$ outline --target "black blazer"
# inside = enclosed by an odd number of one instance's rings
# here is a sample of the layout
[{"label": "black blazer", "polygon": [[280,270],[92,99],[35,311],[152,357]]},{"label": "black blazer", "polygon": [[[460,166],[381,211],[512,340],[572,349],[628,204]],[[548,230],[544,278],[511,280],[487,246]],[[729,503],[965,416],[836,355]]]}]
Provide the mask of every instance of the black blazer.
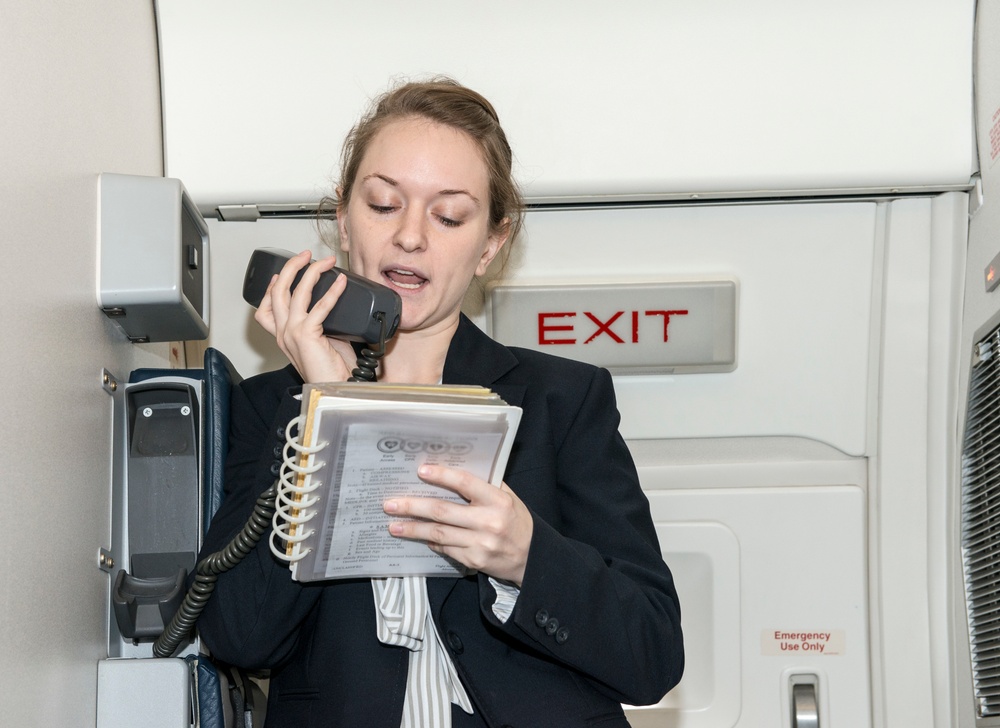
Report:
[{"label": "black blazer", "polygon": [[[670,571],[662,560],[648,507],[632,459],[621,436],[611,377],[604,369],[528,350],[504,347],[490,339],[463,316],[446,358],[443,382],[488,386],[524,412],[504,480],[533,512],[534,530],[521,591],[509,620],[502,624],[492,612],[496,594],[485,575],[427,579],[434,620],[473,703],[474,716],[454,708],[454,726],[627,726],[620,704],[654,704],[679,681],[684,667],[680,611]],[[221,660],[250,669],[272,668],[266,728],[325,726],[399,728],[409,652],[377,641],[372,591],[369,579],[300,584],[291,580],[287,567],[274,558],[263,540],[241,564],[218,579],[216,590],[198,624],[203,643]],[[286,423],[300,412],[293,395],[303,383],[292,367],[247,379],[234,392],[225,499],[206,537],[203,554],[219,549],[244,525],[257,495],[273,481]]]}]

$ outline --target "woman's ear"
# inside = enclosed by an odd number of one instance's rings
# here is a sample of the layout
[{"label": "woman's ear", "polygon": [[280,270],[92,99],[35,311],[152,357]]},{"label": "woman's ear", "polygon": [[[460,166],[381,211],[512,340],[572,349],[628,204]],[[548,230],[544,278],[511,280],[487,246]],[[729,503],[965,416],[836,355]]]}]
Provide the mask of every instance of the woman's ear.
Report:
[{"label": "woman's ear", "polygon": [[506,243],[508,239],[510,231],[510,219],[505,217],[496,233],[490,234],[487,239],[487,243],[475,272],[475,276],[481,276],[485,274],[490,264],[501,250]]},{"label": "woman's ear", "polygon": [[337,199],[340,201],[336,210],[336,215],[341,252],[349,252],[349,241],[347,227],[347,204],[343,200],[343,188],[339,186],[336,189]]}]

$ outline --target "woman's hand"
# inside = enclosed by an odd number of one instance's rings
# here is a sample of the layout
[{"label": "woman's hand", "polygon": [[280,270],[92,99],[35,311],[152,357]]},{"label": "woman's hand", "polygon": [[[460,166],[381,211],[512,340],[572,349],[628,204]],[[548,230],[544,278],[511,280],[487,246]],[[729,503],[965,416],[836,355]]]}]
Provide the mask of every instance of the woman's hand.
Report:
[{"label": "woman's hand", "polygon": [[448,556],[471,568],[498,579],[509,581],[520,587],[523,578],[533,531],[532,517],[527,507],[505,483],[498,488],[462,470],[424,464],[417,472],[421,479],[452,491],[467,500],[467,505],[434,498],[414,497],[398,497],[386,501],[382,507],[387,514],[423,520],[392,522],[389,527],[390,533],[398,537],[424,541],[434,551]]},{"label": "woman's hand", "polygon": [[[322,323],[335,305],[346,286],[346,276],[340,276],[309,311],[313,288],[322,273],[334,267],[336,259],[332,256],[310,264],[310,251],[303,251],[289,260],[271,281],[255,314],[255,320],[274,337],[280,349],[289,359],[305,382],[345,381],[350,375],[354,354],[350,343],[323,336]],[[308,266],[294,292],[289,290],[298,271]]]}]

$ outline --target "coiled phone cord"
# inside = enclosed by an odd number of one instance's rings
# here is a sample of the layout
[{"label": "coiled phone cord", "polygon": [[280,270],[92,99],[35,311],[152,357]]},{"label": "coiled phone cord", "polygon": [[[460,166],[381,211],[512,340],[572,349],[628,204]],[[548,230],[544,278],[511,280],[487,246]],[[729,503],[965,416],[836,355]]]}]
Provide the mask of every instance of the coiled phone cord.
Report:
[{"label": "coiled phone cord", "polygon": [[[177,611],[153,645],[154,657],[170,657],[190,633],[214,591],[215,584],[219,575],[233,568],[251,552],[267,529],[271,526],[280,478],[258,497],[251,515],[244,527],[225,548],[202,559],[196,566],[194,581]],[[381,325],[380,338],[377,346],[370,344],[362,349],[357,359],[357,365],[348,381],[376,381],[376,369],[386,349],[386,327],[385,314],[377,311],[376,316]]]},{"label": "coiled phone cord", "polygon": [[357,356],[357,367],[352,370],[352,376],[347,380],[357,382],[362,381],[372,382],[376,381],[376,369],[382,356],[384,355],[386,347],[386,315],[382,312],[378,312],[374,315],[380,324],[380,335],[378,345],[368,343]]}]

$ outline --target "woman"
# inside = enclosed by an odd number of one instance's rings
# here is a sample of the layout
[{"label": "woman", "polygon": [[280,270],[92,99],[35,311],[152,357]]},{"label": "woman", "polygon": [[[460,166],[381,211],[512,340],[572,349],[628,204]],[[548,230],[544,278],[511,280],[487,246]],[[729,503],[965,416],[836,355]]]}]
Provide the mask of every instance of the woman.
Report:
[{"label": "woman", "polygon": [[[459,312],[468,286],[516,236],[521,222],[521,201],[511,174],[511,153],[493,107],[481,95],[447,79],[403,85],[382,96],[345,142],[337,204],[338,232],[353,271],[397,290],[403,301],[401,324],[380,366],[381,382],[482,384],[524,412],[502,487],[444,467],[421,468],[420,477],[463,496],[466,506],[428,498],[396,498],[382,504],[386,513],[401,517],[389,527],[394,536],[421,541],[479,572],[466,578],[427,578],[408,610],[428,604],[427,632],[410,641],[387,639],[379,579],[296,583],[263,543],[235,569],[221,576],[198,626],[204,642],[218,659],[249,668],[272,668],[266,726],[627,726],[621,704],[653,704],[679,681],[683,667],[679,604],[630,455],[620,435],[611,379],[604,369],[493,342]],[[293,258],[272,282],[256,316],[292,362],[288,368],[249,379],[235,389],[225,499],[206,538],[204,551],[217,550],[241,528],[258,494],[272,483],[286,424],[300,412],[296,395],[304,382],[347,380],[356,358],[350,344],[322,336],[322,322],[342,293],[344,277],[309,311],[311,288],[333,258],[310,264],[305,252]],[[300,285],[290,293],[291,279],[308,264]]]}]

